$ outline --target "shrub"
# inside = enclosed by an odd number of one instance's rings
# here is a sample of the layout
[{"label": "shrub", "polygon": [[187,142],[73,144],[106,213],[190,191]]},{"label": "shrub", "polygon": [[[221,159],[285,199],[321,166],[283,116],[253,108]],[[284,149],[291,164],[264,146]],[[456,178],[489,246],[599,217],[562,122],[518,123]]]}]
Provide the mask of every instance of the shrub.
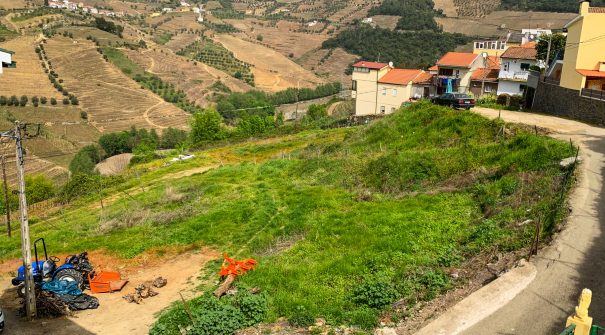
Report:
[{"label": "shrub", "polygon": [[379,309],[391,304],[397,297],[397,292],[393,286],[389,277],[384,274],[376,274],[378,275],[368,276],[357,286],[352,289],[352,301],[357,304]]},{"label": "shrub", "polygon": [[502,94],[497,97],[497,102],[498,104],[507,106],[510,96],[507,94]]},{"label": "shrub", "polygon": [[76,99],[78,98],[72,95],[70,98],[70,101],[72,105],[78,105],[79,103],[78,99]]},{"label": "shrub", "polygon": [[523,103],[523,97],[520,95],[514,95],[510,97],[509,107],[516,109],[520,109]]},{"label": "shrub", "polygon": [[288,320],[291,325],[295,327],[307,327],[311,325],[316,321],[312,313],[307,310],[304,306],[298,306],[296,310]]},{"label": "shrub", "polygon": [[19,105],[23,107],[24,105],[25,107],[28,101],[28,99],[26,95],[25,95],[21,96],[21,97],[19,101]]},{"label": "shrub", "polygon": [[45,97],[41,97],[40,99],[40,103],[44,105],[45,104],[47,103],[47,98]]},{"label": "shrub", "polygon": [[50,99],[51,105],[55,105],[57,104],[57,100],[53,97]]},{"label": "shrub", "polygon": [[7,105],[8,101],[8,99],[4,96],[0,96],[0,106],[4,106]]},{"label": "shrub", "polygon": [[68,98],[63,98],[62,102],[64,105],[68,105],[70,102]]},{"label": "shrub", "polygon": [[89,119],[88,118],[87,112],[83,111],[81,111],[80,114],[80,118],[85,120]]}]

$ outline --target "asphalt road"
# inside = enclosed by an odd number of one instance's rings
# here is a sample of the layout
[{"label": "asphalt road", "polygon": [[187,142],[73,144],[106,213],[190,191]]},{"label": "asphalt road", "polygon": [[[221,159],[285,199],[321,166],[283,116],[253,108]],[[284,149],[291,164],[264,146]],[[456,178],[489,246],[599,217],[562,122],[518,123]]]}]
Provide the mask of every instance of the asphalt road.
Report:
[{"label": "asphalt road", "polygon": [[[517,296],[493,314],[462,333],[468,335],[504,334],[509,335],[522,335],[559,334],[564,328],[567,317],[573,313],[582,288],[589,288],[594,293],[589,313],[594,319],[595,324],[605,325],[605,240],[603,240],[603,230],[605,226],[605,203],[601,196],[603,192],[603,176],[605,172],[605,129],[591,126],[579,122],[548,116],[515,112],[501,111],[501,117],[508,122],[521,123],[546,128],[552,131],[551,136],[580,145],[580,155],[582,162],[579,169],[577,186],[570,197],[571,211],[567,225],[550,246],[541,251],[532,261],[536,266],[538,273],[535,280]],[[498,116],[498,111],[478,107],[475,111],[488,117],[494,118]]]}]

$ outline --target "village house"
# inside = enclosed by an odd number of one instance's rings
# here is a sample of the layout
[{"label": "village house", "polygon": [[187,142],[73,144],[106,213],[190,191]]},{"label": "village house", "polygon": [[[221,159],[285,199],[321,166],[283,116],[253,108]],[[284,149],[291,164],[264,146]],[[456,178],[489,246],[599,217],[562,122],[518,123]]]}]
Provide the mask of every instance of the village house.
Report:
[{"label": "village house", "polygon": [[0,74],[3,73],[3,68],[14,68],[16,65],[16,61],[15,63],[12,59],[12,55],[14,55],[14,52],[4,49],[0,48]]},{"label": "village house", "polygon": [[535,43],[529,43],[521,47],[510,47],[501,55],[501,68],[498,77],[499,81],[497,94],[519,95],[523,95],[527,87],[527,83],[531,67],[537,65]]},{"label": "village house", "polygon": [[603,25],[605,21],[605,8],[595,7],[590,7],[590,1],[583,1],[580,5],[580,14],[564,27],[568,29],[567,44],[560,74],[560,85],[565,88],[580,91],[584,94],[594,93],[590,91],[605,91],[605,42]]},{"label": "village house", "polygon": [[359,116],[364,115],[382,115],[392,113],[401,107],[403,103],[413,100],[431,96],[435,94],[435,89],[432,83],[433,74],[417,69],[395,69],[391,64],[361,61],[353,65],[353,73],[352,96],[356,100],[355,110],[355,114]]},{"label": "village house", "polygon": [[474,96],[479,97],[483,95],[493,95],[497,94],[499,82],[500,62],[500,58],[495,56],[487,56],[486,61],[486,67],[475,70],[472,74],[470,85],[470,91]]},{"label": "village house", "polygon": [[436,66],[438,67],[437,84],[437,94],[441,94],[449,92],[469,93],[471,86],[471,79],[473,74],[477,69],[489,67],[485,56],[472,53],[448,52],[437,62]]}]

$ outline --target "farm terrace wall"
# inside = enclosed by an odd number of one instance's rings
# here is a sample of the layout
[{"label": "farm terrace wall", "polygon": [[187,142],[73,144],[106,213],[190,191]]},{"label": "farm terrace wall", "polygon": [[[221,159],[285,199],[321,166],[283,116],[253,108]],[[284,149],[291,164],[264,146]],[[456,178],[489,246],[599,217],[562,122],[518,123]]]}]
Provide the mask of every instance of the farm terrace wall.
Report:
[{"label": "farm terrace wall", "polygon": [[547,83],[539,82],[533,103],[532,109],[538,112],[558,116],[600,126],[605,126],[605,101],[581,97],[578,91]]}]

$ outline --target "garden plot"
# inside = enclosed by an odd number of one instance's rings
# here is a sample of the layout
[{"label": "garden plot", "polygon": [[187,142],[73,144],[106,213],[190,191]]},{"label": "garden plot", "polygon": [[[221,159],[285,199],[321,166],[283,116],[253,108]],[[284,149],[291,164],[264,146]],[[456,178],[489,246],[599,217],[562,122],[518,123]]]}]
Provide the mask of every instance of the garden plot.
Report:
[{"label": "garden plot", "polygon": [[238,92],[244,92],[252,89],[252,87],[238,80],[223,72],[201,63],[185,59],[165,50],[161,52],[159,49],[147,50],[143,52],[126,49],[120,49],[129,58],[147,71],[157,75],[163,80],[175,85],[179,90],[183,90],[186,93],[189,100],[203,107],[207,106],[210,98],[213,92],[212,85],[219,80],[227,86],[231,91]]},{"label": "garden plot", "polygon": [[8,49],[15,52],[13,59],[17,64],[17,68],[5,69],[0,81],[0,94],[6,96],[16,95],[18,97],[25,95],[30,98],[34,96],[45,97],[49,99],[53,97],[58,99],[63,97],[51,84],[43,68],[35,51],[36,44],[36,38],[32,36],[22,36],[4,43],[0,43],[0,48]]},{"label": "garden plot", "polygon": [[[64,86],[78,97],[83,108],[87,113],[92,124],[101,132],[111,132],[129,129],[133,126],[144,128],[162,128],[172,125],[186,126],[189,115],[172,104],[165,103],[161,98],[146,90],[103,59],[91,42],[83,41],[75,44],[70,40],[60,37],[49,40],[46,47],[47,53],[59,75],[64,79]],[[149,113],[153,111],[153,120]]]},{"label": "garden plot", "polygon": [[228,49],[233,52],[236,58],[253,65],[252,72],[254,74],[256,87],[264,91],[273,92],[280,91],[292,87],[313,87],[326,82],[278,52],[255,43],[245,41],[231,35],[225,34],[215,35],[215,40],[219,42]]}]

